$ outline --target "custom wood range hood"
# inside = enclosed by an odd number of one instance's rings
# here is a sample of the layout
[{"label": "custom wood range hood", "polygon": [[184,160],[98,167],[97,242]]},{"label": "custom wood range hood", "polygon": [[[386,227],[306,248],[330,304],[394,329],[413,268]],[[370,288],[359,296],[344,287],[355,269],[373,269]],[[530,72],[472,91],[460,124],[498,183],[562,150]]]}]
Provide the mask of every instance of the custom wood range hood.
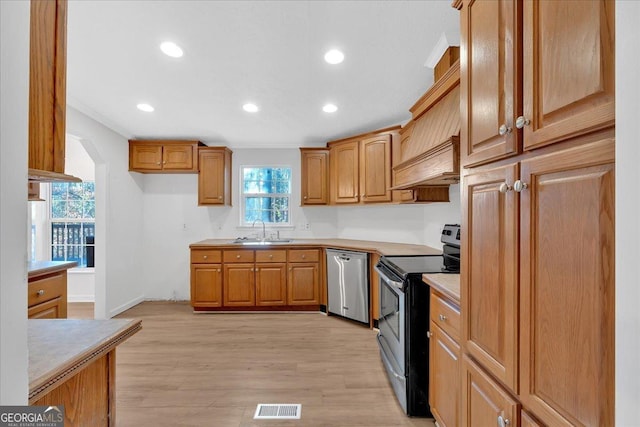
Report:
[{"label": "custom wood range hood", "polygon": [[[399,162],[393,166],[393,190],[426,188],[434,186],[446,186],[459,182],[460,90],[460,68],[457,48],[450,48],[445,54],[436,68],[436,83],[411,107],[412,119],[403,127]],[[450,62],[456,60],[445,73],[441,72],[443,61]]]}]

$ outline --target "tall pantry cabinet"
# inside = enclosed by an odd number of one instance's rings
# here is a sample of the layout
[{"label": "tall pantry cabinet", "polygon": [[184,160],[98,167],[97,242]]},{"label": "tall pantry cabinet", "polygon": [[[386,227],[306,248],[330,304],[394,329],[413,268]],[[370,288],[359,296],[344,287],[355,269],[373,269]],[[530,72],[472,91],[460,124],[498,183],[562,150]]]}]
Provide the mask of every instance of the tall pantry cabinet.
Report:
[{"label": "tall pantry cabinet", "polygon": [[483,425],[487,422],[513,426],[524,425],[614,425],[614,203],[615,197],[614,0],[575,2],[515,0],[481,1],[461,0],[454,4],[461,12],[461,76],[462,238],[461,295],[463,364],[462,369],[462,421],[465,426]]}]

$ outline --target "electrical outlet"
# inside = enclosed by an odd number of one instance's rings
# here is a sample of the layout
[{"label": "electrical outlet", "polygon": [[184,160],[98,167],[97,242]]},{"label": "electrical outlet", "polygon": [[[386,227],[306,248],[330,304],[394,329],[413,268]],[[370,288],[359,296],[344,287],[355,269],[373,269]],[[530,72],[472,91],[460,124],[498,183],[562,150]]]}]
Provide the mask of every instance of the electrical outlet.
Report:
[{"label": "electrical outlet", "polygon": [[311,229],[310,228],[310,224],[308,223],[303,223],[302,228],[302,229],[307,230]]}]

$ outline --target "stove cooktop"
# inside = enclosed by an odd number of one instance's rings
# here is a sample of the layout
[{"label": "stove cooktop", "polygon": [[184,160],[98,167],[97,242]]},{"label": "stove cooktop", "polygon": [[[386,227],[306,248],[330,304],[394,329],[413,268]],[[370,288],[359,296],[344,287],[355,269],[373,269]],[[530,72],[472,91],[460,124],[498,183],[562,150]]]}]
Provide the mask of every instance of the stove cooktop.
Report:
[{"label": "stove cooktop", "polygon": [[381,262],[386,265],[399,275],[405,277],[410,274],[453,272],[445,270],[443,255],[432,255],[430,256],[385,256],[381,258]]}]

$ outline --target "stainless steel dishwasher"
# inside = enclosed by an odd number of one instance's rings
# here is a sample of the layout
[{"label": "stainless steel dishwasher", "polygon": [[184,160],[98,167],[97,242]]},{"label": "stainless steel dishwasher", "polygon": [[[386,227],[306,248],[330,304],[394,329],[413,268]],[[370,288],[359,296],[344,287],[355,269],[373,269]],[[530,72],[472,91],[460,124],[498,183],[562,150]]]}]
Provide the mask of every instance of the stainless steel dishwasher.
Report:
[{"label": "stainless steel dishwasher", "polygon": [[327,265],[328,307],[328,312],[364,323],[369,323],[369,302],[368,253],[331,249],[326,249]]}]

